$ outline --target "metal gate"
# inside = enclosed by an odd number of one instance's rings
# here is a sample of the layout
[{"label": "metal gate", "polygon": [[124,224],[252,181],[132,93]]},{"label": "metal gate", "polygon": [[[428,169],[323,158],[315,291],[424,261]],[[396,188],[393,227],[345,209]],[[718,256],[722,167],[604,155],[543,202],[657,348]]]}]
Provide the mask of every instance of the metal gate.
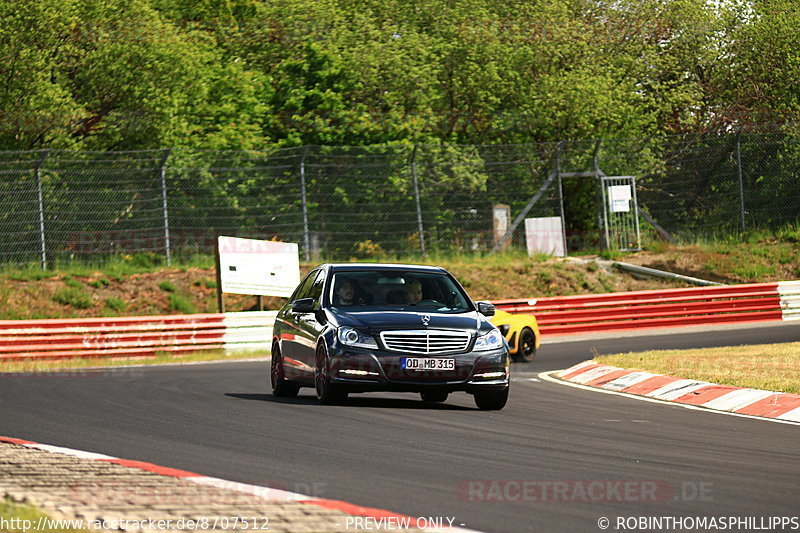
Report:
[{"label": "metal gate", "polygon": [[635,176],[602,176],[601,181],[605,235],[605,241],[609,249],[616,249],[622,251],[636,251],[641,249]]}]

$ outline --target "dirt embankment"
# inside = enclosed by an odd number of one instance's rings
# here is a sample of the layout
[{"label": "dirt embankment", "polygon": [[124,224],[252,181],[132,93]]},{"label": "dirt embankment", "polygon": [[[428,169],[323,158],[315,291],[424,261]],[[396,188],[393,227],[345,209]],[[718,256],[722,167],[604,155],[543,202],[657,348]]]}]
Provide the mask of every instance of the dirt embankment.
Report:
[{"label": "dirt embankment", "polygon": [[[49,276],[0,276],[0,319],[146,315],[217,312],[215,273],[213,269],[191,268],[163,268],[148,272],[125,275],[111,275],[101,272],[80,275],[59,273]],[[490,300],[667,288],[685,286],[681,283],[655,280],[638,280],[608,267],[607,262],[585,257],[541,261],[520,256],[490,256],[482,258],[457,258],[437,262],[457,276],[474,300]],[[753,246],[719,245],[710,250],[697,247],[667,248],[658,252],[642,252],[620,256],[617,260],[724,283],[741,283],[800,279],[800,253],[797,242],[759,243]],[[256,296],[225,295],[226,311],[237,311],[255,309]],[[264,297],[265,309],[277,309],[285,302],[282,298]],[[306,264],[300,269],[306,273],[314,265]]]}]

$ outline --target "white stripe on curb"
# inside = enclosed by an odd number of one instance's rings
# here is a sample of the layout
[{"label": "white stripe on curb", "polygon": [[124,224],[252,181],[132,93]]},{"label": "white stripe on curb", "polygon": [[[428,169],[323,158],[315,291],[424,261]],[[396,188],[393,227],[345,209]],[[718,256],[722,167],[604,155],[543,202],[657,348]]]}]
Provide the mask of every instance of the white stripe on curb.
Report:
[{"label": "white stripe on curb", "polygon": [[220,489],[231,490],[242,493],[250,494],[270,500],[291,501],[310,501],[320,499],[301,494],[268,487],[241,483],[212,477],[201,476],[184,478],[189,481],[203,485],[211,486]]},{"label": "white stripe on curb", "polygon": [[27,444],[24,446],[45,451],[67,455],[78,458],[90,460],[105,460],[114,459],[113,457],[97,453],[66,448],[51,445],[41,444]]},{"label": "white stripe on curb", "polygon": [[611,366],[603,365],[583,373],[577,377],[571,378],[571,380],[580,383],[585,384],[617,369]]},{"label": "white stripe on curb", "polygon": [[621,390],[656,376],[655,374],[644,372],[633,372],[602,385],[603,389],[620,391]]},{"label": "white stripe on curb", "polygon": [[646,396],[654,398],[668,401],[676,399],[684,395],[692,392],[700,388],[705,387],[710,385],[710,383],[700,381],[684,379],[680,379],[674,382],[669,383],[658,389],[646,394]]},{"label": "white stripe on curb", "polygon": [[738,389],[730,392],[703,404],[704,407],[729,411],[735,411],[758,401],[774,395],[772,391],[767,391],[751,389]]}]

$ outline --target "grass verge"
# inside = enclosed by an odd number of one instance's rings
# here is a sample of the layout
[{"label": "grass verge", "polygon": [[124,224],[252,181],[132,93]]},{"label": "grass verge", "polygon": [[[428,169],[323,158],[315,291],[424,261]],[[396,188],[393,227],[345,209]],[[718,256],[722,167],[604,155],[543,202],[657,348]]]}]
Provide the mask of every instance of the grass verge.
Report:
[{"label": "grass verge", "polygon": [[594,358],[595,362],[621,367],[726,385],[790,393],[800,393],[800,342],[774,344],[715,348],[691,350],[675,350],[653,351],[619,354]]},{"label": "grass verge", "polygon": [[[86,529],[75,529],[70,526],[75,524],[75,521],[70,525],[69,521],[60,521],[49,519],[49,517],[34,507],[29,505],[13,503],[9,498],[0,499],[0,517],[4,518],[4,523],[0,527],[0,533],[28,533],[36,530],[39,525],[50,525],[51,527],[45,527],[41,531],[56,531],[60,533],[87,533]],[[53,527],[54,525],[66,527]]]},{"label": "grass verge", "polygon": [[118,358],[84,358],[49,360],[40,360],[34,359],[17,361],[9,360],[0,362],[0,373],[29,373],[96,368],[135,366],[140,365],[158,365],[179,363],[217,361],[244,360],[268,357],[269,350],[260,350],[232,353],[227,353],[223,350],[205,350],[183,354],[176,354],[168,352],[160,352],[153,356],[149,356]]}]

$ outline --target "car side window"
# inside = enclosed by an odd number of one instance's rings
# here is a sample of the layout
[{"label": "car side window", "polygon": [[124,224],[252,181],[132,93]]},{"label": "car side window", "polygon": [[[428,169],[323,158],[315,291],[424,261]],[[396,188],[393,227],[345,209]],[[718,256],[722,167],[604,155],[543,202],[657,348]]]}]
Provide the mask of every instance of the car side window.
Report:
[{"label": "car side window", "polygon": [[309,273],[292,296],[291,301],[295,301],[300,299],[312,297],[311,295],[313,283],[320,271],[313,271]]},{"label": "car side window", "polygon": [[311,285],[309,294],[306,298],[313,298],[315,302],[319,303],[323,290],[325,279],[325,275],[323,270],[320,270]]}]

